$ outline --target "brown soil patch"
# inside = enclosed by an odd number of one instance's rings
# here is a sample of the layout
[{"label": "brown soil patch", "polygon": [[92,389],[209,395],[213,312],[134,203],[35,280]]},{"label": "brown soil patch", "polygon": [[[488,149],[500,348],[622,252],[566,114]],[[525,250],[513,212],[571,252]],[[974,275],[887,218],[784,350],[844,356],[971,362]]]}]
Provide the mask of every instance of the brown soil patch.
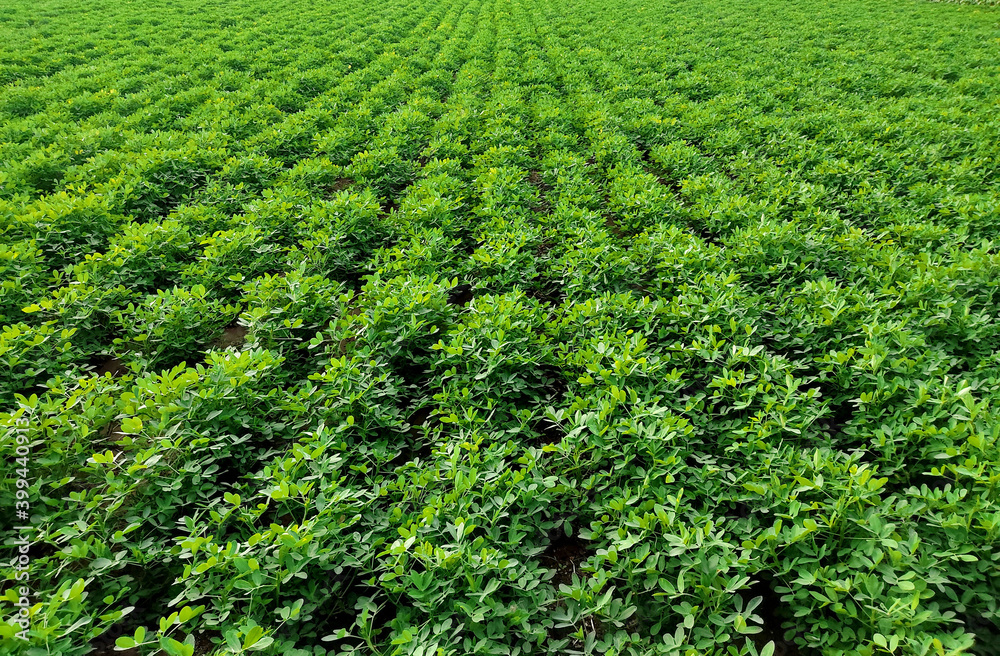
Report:
[{"label": "brown soil patch", "polygon": [[535,254],[536,258],[544,258],[552,249],[554,245],[552,242],[546,239],[539,243],[535,250]]},{"label": "brown soil patch", "polygon": [[349,349],[350,345],[356,341],[356,337],[348,337],[341,340],[338,345],[338,352],[340,356],[346,355]]},{"label": "brown soil patch", "polygon": [[130,372],[124,362],[117,357],[112,356],[101,363],[95,371],[96,375],[103,377],[104,375],[109,374],[114,378],[122,376]]},{"label": "brown soil patch", "polygon": [[613,234],[617,237],[622,237],[624,234],[614,217],[609,213],[604,216],[605,221],[605,225],[609,230]]},{"label": "brown soil patch", "polygon": [[213,347],[224,349],[241,347],[245,342],[248,331],[247,327],[237,324],[225,328],[222,333],[213,343]]},{"label": "brown soil patch", "polygon": [[330,188],[332,192],[336,193],[346,189],[353,185],[355,182],[355,180],[351,178],[343,177],[338,179],[332,184]]},{"label": "brown soil patch", "polygon": [[758,649],[762,648],[769,642],[773,641],[775,645],[774,656],[800,656],[799,649],[793,640],[786,640],[782,626],[782,616],[790,616],[790,611],[780,599],[780,597],[766,581],[756,580],[751,583],[749,588],[739,592],[746,602],[758,596],[762,597],[762,602],[754,612],[763,620],[762,631],[750,637]]},{"label": "brown soil patch", "polygon": [[559,443],[563,439],[564,433],[560,427],[548,419],[543,419],[532,426],[532,430],[538,433],[538,436],[531,440],[533,446],[540,447],[545,445]]},{"label": "brown soil patch", "polygon": [[117,441],[126,436],[126,434],[121,431],[121,425],[119,421],[114,421],[100,427],[96,432],[99,437],[103,440],[109,438],[113,441]]},{"label": "brown soil patch", "polygon": [[561,536],[549,544],[538,559],[547,567],[556,571],[555,576],[551,579],[551,583],[557,590],[561,584],[571,585],[574,574],[583,579],[584,574],[581,570],[582,564],[586,562],[589,556],[585,543],[578,538]]},{"label": "brown soil patch", "polygon": [[[589,557],[585,542],[576,537],[570,537],[560,534],[541,555],[539,560],[547,567],[556,571],[550,583],[557,591],[562,584],[571,585],[574,575],[583,580],[587,575],[580,569]],[[604,628],[600,621],[590,615],[582,619],[582,627],[585,633],[593,634],[599,639],[604,635]],[[549,632],[550,638],[558,640],[568,637],[573,631],[573,627],[553,627]],[[574,649],[582,649],[583,643],[575,638],[570,641],[570,646]],[[562,607],[566,601],[559,599],[554,608]]]},{"label": "brown soil patch", "polygon": [[543,213],[547,213],[552,209],[546,195],[551,190],[551,186],[544,182],[543,176],[537,171],[531,171],[527,177],[528,182],[538,190],[539,196],[538,203],[534,209]]},{"label": "brown soil patch", "polygon": [[448,303],[454,305],[466,305],[473,300],[474,296],[473,287],[471,284],[461,284],[449,291]]}]

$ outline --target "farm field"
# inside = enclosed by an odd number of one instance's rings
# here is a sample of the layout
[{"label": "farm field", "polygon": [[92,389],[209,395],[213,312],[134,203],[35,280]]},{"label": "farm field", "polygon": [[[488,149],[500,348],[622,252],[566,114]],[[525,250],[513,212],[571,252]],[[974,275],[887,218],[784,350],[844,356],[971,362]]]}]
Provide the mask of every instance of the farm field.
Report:
[{"label": "farm field", "polygon": [[581,654],[690,656],[979,655],[1000,654],[1000,8],[906,0],[455,0],[11,1],[0,8],[0,446],[7,464],[0,496],[5,565],[0,654],[387,656]]}]

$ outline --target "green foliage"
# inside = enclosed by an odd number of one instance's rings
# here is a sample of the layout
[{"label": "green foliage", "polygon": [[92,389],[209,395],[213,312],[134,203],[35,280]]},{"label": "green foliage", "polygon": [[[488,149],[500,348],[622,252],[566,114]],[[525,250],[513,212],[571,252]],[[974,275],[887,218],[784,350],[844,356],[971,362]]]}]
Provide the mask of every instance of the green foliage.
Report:
[{"label": "green foliage", "polygon": [[16,526],[31,524],[27,641],[18,638],[18,572],[9,568],[0,598],[0,652],[15,654],[241,654],[435,656],[479,654],[991,656],[1000,642],[1000,375],[1000,289],[996,17],[989,9],[885,0],[707,2],[529,0],[197,2],[19,1],[0,8],[0,341],[0,450],[29,450],[0,483],[0,506],[30,500],[29,520],[2,513],[3,545],[17,555]]}]

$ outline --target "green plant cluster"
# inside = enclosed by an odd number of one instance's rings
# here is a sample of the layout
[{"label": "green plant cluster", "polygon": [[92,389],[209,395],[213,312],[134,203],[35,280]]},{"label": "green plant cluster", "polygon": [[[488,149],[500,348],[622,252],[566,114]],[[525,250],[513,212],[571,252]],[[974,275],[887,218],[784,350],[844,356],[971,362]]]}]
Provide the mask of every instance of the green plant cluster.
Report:
[{"label": "green plant cluster", "polygon": [[[13,454],[18,421],[30,436],[31,626],[27,644],[17,638],[15,572],[4,581],[0,652],[23,654],[238,654],[436,656],[481,654],[987,656],[1000,644],[1000,256],[998,16],[986,10],[902,0],[700,0],[202,1],[15,0],[0,11],[0,416],[2,453]],[[0,488],[0,507],[15,507],[14,465]],[[6,549],[20,522],[2,513]]]}]

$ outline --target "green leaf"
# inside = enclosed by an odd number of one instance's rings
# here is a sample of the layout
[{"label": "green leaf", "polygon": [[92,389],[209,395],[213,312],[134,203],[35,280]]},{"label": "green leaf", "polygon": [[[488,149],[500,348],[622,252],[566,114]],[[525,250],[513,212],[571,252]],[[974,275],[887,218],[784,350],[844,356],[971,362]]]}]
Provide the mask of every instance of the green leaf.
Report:
[{"label": "green leaf", "polygon": [[121,432],[128,434],[136,434],[142,431],[143,425],[141,419],[134,417],[130,417],[122,420],[121,423]]},{"label": "green leaf", "polygon": [[132,637],[126,636],[119,636],[115,642],[116,648],[121,650],[128,649],[135,647],[137,643]]}]

